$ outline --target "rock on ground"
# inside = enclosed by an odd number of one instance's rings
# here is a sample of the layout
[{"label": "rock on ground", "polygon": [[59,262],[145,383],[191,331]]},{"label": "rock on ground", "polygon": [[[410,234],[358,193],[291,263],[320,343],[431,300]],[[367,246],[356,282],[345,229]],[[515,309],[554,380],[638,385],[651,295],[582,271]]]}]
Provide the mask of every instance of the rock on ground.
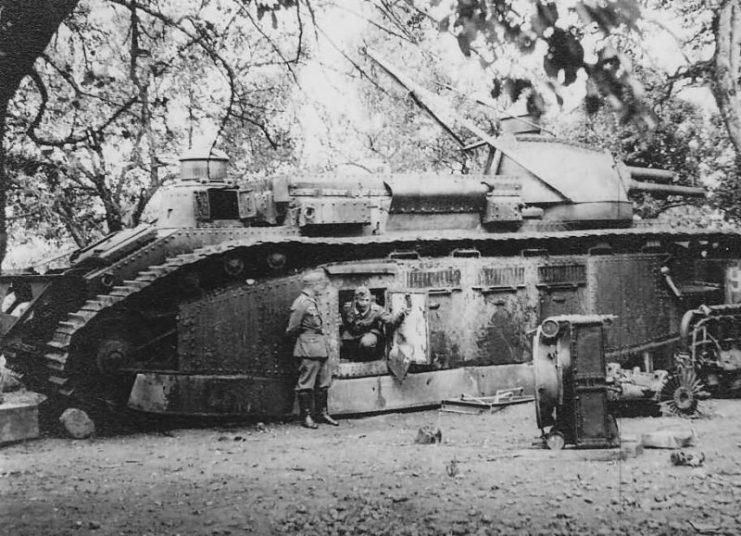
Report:
[{"label": "rock on ground", "polygon": [[83,439],[91,437],[95,432],[95,424],[84,411],[76,408],[67,408],[62,414],[59,419],[68,434],[75,439]]}]

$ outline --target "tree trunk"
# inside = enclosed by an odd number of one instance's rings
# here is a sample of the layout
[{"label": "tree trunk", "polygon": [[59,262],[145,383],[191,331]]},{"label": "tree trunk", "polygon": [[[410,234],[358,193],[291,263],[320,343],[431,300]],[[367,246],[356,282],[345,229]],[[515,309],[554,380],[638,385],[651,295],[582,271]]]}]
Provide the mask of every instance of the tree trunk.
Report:
[{"label": "tree trunk", "polygon": [[64,19],[68,17],[80,0],[0,0],[0,265],[5,256],[7,245],[7,224],[5,214],[8,186],[9,188],[6,164],[6,149],[5,139],[8,107],[24,77],[31,72],[34,63],[44,50]]},{"label": "tree trunk", "polygon": [[9,183],[9,179],[7,173],[5,143],[4,143],[6,128],[6,118],[9,100],[0,100],[0,265],[6,256],[8,241],[6,212],[5,209],[7,201],[7,192]]},{"label": "tree trunk", "polygon": [[713,22],[713,29],[716,45],[714,60],[715,75],[711,85],[713,93],[729,135],[737,154],[741,156],[741,88],[738,80],[741,75],[741,2],[737,0],[725,0],[716,11]]}]

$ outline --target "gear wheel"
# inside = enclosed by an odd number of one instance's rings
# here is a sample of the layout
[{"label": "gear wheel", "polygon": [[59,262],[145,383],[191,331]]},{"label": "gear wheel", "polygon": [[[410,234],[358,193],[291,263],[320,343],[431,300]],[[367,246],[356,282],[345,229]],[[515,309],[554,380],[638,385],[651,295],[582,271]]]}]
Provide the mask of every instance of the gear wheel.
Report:
[{"label": "gear wheel", "polygon": [[661,391],[661,401],[666,402],[669,409],[673,414],[689,416],[696,414],[699,401],[703,388],[702,382],[698,378],[694,370],[690,368],[679,367],[676,373],[669,377]]}]

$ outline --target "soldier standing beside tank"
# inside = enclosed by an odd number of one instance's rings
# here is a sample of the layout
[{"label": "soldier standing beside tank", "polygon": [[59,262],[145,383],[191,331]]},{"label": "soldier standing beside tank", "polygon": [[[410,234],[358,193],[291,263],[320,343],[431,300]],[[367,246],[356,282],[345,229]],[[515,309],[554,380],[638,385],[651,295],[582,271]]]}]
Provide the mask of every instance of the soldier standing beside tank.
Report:
[{"label": "soldier standing beside tank", "polygon": [[396,327],[403,321],[407,313],[405,308],[395,314],[387,311],[379,305],[373,302],[370,290],[364,286],[356,287],[353,301],[344,304],[342,317],[344,328],[342,338],[345,344],[349,343],[352,351],[356,352],[361,359],[378,359],[382,343],[385,326]]},{"label": "soldier standing beside tank", "polygon": [[327,406],[328,392],[331,382],[331,374],[328,364],[328,353],[321,315],[316,300],[316,294],[325,288],[326,282],[323,272],[307,273],[302,280],[304,287],[301,293],[292,304],[286,335],[296,339],[293,354],[300,361],[299,374],[296,390],[303,427],[317,429],[316,421],[336,426],[340,424],[329,415]]}]

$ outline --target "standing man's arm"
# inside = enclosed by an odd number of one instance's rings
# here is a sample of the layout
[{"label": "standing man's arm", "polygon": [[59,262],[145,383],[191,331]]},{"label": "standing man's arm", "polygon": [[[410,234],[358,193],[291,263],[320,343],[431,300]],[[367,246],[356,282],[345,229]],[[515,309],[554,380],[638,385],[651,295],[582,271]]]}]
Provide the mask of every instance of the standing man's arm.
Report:
[{"label": "standing man's arm", "polygon": [[289,337],[295,337],[299,334],[305,310],[305,305],[303,301],[296,303],[300,300],[296,300],[292,306],[287,329],[285,334]]}]

